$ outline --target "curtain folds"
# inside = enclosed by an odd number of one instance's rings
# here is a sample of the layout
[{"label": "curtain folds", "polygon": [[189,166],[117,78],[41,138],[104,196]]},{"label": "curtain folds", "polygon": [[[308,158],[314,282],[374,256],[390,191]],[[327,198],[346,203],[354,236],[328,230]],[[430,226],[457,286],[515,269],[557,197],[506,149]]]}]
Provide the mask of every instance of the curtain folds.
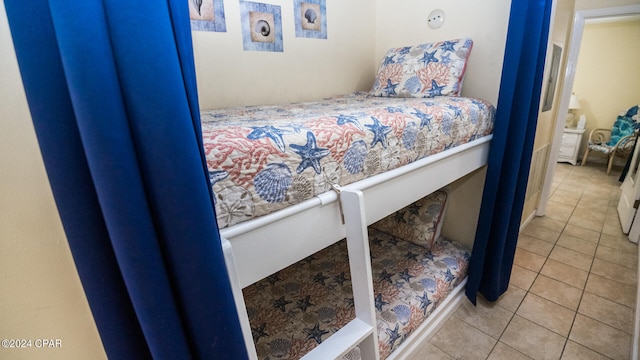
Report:
[{"label": "curtain folds", "polygon": [[502,75],[496,114],[495,128],[488,162],[488,166],[479,219],[469,270],[469,276],[466,288],[466,295],[475,304],[478,291],[489,301],[495,301],[508,287],[524,203],[537,120],[552,4],[552,0],[528,0],[526,1],[512,1]]},{"label": "curtain folds", "polygon": [[153,1],[6,0],[5,5],[31,114],[52,189],[75,262],[107,355],[111,359],[164,358],[168,359],[213,358],[243,359],[247,357],[224,262],[202,147],[195,74],[187,3],[181,0]]}]

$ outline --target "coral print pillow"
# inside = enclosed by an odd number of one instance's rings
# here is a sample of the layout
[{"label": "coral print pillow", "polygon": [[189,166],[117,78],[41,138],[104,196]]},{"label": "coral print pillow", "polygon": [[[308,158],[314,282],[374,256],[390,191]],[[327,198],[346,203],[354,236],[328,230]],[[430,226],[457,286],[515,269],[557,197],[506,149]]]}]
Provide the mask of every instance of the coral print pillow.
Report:
[{"label": "coral print pillow", "polygon": [[392,49],[387,52],[379,67],[375,82],[370,94],[374,96],[387,97],[422,97],[426,98],[438,96],[459,96],[468,58],[474,42],[469,38],[465,38]]}]

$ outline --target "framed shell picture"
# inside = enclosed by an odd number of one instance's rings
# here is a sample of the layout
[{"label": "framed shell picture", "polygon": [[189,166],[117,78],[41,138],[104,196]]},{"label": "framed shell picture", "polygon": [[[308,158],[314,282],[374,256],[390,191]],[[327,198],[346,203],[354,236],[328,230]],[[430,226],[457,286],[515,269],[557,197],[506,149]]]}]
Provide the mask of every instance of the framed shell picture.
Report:
[{"label": "framed shell picture", "polygon": [[327,39],[326,1],[327,0],[294,0],[294,6],[295,28],[296,37]]},{"label": "framed shell picture", "polygon": [[280,6],[268,4],[242,1],[240,3],[241,25],[243,37],[243,46],[244,50],[253,51],[262,51],[283,52],[282,20]]},{"label": "framed shell picture", "polygon": [[190,17],[191,29],[195,31],[203,31],[226,32],[225,12],[224,11],[223,0],[188,0]]}]

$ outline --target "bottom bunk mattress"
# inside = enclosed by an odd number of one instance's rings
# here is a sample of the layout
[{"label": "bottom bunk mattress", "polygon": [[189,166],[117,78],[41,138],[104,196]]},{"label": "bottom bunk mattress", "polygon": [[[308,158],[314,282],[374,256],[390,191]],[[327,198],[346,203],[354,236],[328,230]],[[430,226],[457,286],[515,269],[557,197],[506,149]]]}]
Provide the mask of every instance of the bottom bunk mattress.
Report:
[{"label": "bottom bunk mattress", "polygon": [[[298,359],[337,331],[355,317],[346,241],[343,240],[244,289],[245,302],[259,359]],[[370,227],[369,234],[375,302],[380,354],[382,359],[388,357],[433,311],[454,288],[465,278],[470,254],[463,246],[443,237],[438,238],[429,250],[423,247]]]},{"label": "bottom bunk mattress", "polygon": [[495,111],[494,106],[484,100],[459,97],[411,98],[391,98],[369,97],[365,92],[313,102],[298,103],[278,106],[243,107],[201,111],[201,116],[204,148],[216,204],[216,212],[220,229],[265,215],[298,203],[330,190],[332,185],[346,185],[399,167],[423,158],[492,134]]}]

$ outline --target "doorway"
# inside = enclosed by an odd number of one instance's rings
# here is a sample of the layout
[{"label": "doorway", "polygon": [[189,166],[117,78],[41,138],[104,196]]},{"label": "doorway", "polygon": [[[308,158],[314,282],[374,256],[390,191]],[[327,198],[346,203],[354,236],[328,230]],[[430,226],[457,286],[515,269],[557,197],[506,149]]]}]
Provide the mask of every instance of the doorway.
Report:
[{"label": "doorway", "polygon": [[[618,18],[629,16],[640,16],[640,5],[632,5],[628,6],[575,11],[573,20],[570,40],[569,40],[566,66],[564,70],[565,74],[563,84],[561,88],[557,114],[567,114],[569,107],[569,103],[575,79],[576,69],[585,23],[588,20]],[[543,216],[546,211],[547,203],[551,194],[553,180],[558,153],[561,145],[563,132],[565,125],[565,118],[558,115],[555,125],[553,142],[552,141],[546,168],[546,173],[540,198],[535,215],[538,216]]]}]

